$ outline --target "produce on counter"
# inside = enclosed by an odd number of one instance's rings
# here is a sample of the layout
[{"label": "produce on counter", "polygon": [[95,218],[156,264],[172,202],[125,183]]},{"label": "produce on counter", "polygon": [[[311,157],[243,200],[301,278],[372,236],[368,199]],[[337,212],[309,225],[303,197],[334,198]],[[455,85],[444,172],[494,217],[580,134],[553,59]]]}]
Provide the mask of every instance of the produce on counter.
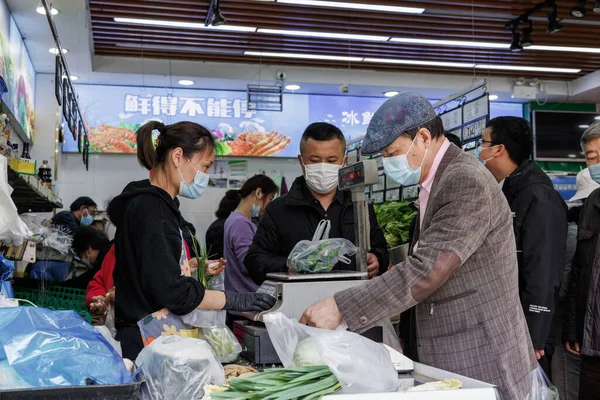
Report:
[{"label": "produce on counter", "polygon": [[231,364],[224,366],[225,378],[227,380],[231,378],[237,378],[235,377],[245,378],[252,375],[259,373],[257,370],[251,367],[242,365],[234,364]]},{"label": "produce on counter", "polygon": [[293,358],[293,364],[298,367],[307,366],[316,366],[323,365],[324,363],[318,351],[316,339],[309,337],[299,342],[294,353]]},{"label": "produce on counter", "polygon": [[328,239],[314,242],[306,240],[300,242],[295,245],[290,254],[287,261],[288,268],[296,272],[305,273],[326,273],[331,271],[338,262],[342,262],[347,264],[351,261],[345,256],[350,256],[356,254],[356,248],[349,240],[337,238],[335,239]]},{"label": "produce on counter", "polygon": [[213,350],[218,360],[223,363],[232,362],[236,360],[241,350],[241,346],[231,331],[225,326],[214,326],[216,327],[202,328],[200,338],[206,340]]},{"label": "produce on counter", "polygon": [[458,380],[454,379],[447,379],[443,381],[428,382],[424,384],[412,387],[407,390],[409,392],[432,391],[461,389],[462,385],[462,382]]},{"label": "produce on counter", "polygon": [[391,248],[399,246],[408,242],[412,219],[418,214],[411,202],[405,201],[403,202],[390,202],[379,205],[374,205],[374,209],[379,224],[383,231],[389,247]]},{"label": "produce on counter", "polygon": [[204,400],[228,399],[253,400],[267,399],[290,400],[294,399],[303,400],[319,399],[323,396],[338,391],[341,387],[340,383],[327,366],[309,366],[304,367],[267,369],[262,373],[245,378],[231,378],[229,385],[224,386],[227,390],[220,391],[224,387],[214,388],[206,388]]}]

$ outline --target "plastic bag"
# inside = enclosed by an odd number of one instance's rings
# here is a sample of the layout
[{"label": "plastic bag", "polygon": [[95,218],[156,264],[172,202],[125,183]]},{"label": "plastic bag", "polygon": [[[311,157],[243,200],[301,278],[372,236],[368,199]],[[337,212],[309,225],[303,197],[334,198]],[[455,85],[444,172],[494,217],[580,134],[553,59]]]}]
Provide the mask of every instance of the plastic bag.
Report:
[{"label": "plastic bag", "polygon": [[113,348],[121,357],[122,355],[122,350],[120,342],[114,339],[108,327],[104,325],[100,325],[98,326],[94,326],[94,327],[104,338]]},{"label": "plastic bag", "polygon": [[232,363],[237,359],[242,351],[242,347],[233,333],[226,325],[226,311],[202,310],[194,310],[193,312],[182,317],[183,321],[187,324],[200,329],[200,333],[199,338],[207,341],[211,347],[218,361],[222,363]]},{"label": "plastic bag", "polygon": [[73,311],[53,311],[46,309],[31,307],[16,307],[14,308],[0,308],[0,360],[6,359],[19,375],[32,387],[46,387],[70,385],[78,386],[88,384],[90,379],[99,384],[121,384],[130,381],[130,376],[122,359],[100,333]]},{"label": "plastic bag", "polygon": [[0,240],[5,245],[19,245],[23,243],[24,238],[30,237],[33,234],[19,216],[16,206],[11,197],[12,189],[8,183],[7,172],[7,158],[0,154]]},{"label": "plastic bag", "polygon": [[347,257],[354,255],[357,249],[349,240],[340,238],[328,239],[314,242],[305,240],[297,243],[289,254],[287,261],[287,267],[291,270],[302,273],[323,273],[330,272],[335,265],[339,262],[349,264],[351,260]]},{"label": "plastic bag", "polygon": [[142,386],[140,398],[144,400],[186,400],[203,398],[203,386],[210,384],[221,385],[225,383],[223,367],[216,359],[208,343],[202,340],[190,338],[184,338],[177,336],[164,336],[158,338],[142,350],[135,363],[141,368],[141,378],[146,381]]},{"label": "plastic bag", "polygon": [[552,385],[541,366],[538,364],[536,370],[532,371],[532,387],[531,391],[528,395],[524,400],[559,400],[559,393],[556,387]]},{"label": "plastic bag", "polygon": [[394,392],[398,385],[398,374],[391,361],[390,355],[383,345],[374,342],[357,334],[343,330],[329,331],[302,325],[278,312],[266,314],[263,318],[270,338],[279,357],[285,367],[294,367],[293,361],[294,353],[299,342],[310,337],[315,339],[320,357],[338,379],[342,386],[341,393],[371,393]]},{"label": "plastic bag", "polygon": [[116,338],[117,330],[115,326],[115,312],[114,308],[113,303],[109,303],[107,309],[104,324],[109,331],[112,338]]}]

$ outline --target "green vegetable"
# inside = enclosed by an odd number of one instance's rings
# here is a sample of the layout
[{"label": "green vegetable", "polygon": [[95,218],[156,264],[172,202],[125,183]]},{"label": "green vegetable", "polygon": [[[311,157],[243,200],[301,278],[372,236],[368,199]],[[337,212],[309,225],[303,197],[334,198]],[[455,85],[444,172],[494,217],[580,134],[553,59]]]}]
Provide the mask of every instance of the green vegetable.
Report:
[{"label": "green vegetable", "polygon": [[229,330],[225,327],[214,327],[210,328],[202,328],[203,337],[200,337],[207,341],[219,359],[228,359],[236,353],[238,349],[238,342],[234,340]]},{"label": "green vegetable", "polygon": [[322,241],[315,246],[315,242],[305,241],[299,242],[294,248],[290,254],[287,261],[287,266],[297,272],[310,273],[321,273],[330,272],[335,265],[339,260],[340,251],[343,249],[343,255],[352,256],[355,252],[355,248],[352,243],[344,239],[328,239]]},{"label": "green vegetable", "polygon": [[389,247],[392,248],[407,243],[409,239],[409,234],[412,221],[417,215],[417,211],[411,202],[390,202],[379,205],[374,205],[375,212],[379,224],[383,231]]},{"label": "green vegetable", "polygon": [[204,287],[209,289],[211,282],[217,277],[206,274],[205,266],[206,262],[211,257],[208,252],[209,250],[204,246],[202,244],[198,238],[192,234],[190,230],[187,231],[192,239],[192,250],[193,256],[197,259],[198,263],[197,274],[198,281],[201,282]]},{"label": "green vegetable", "polygon": [[294,366],[300,367],[303,366],[316,366],[324,364],[318,351],[316,339],[310,337],[299,342],[294,353],[292,363],[293,361]]},{"label": "green vegetable", "polygon": [[318,399],[327,394],[333,393],[342,387],[328,366],[316,366],[274,369],[268,369],[261,373],[243,379],[239,378],[232,378],[226,391],[209,393],[211,399],[269,400],[290,400],[294,399],[303,400]]}]

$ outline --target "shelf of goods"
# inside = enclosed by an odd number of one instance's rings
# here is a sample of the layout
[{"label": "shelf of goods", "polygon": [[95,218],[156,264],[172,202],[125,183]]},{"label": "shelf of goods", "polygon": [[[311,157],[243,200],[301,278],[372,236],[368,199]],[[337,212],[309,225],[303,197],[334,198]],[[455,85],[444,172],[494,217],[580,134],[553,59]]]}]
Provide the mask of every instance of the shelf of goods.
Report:
[{"label": "shelf of goods", "polygon": [[45,186],[37,176],[24,175],[16,173],[12,168],[8,168],[8,182],[14,190],[11,196],[20,214],[30,212],[50,212],[57,208],[63,208],[61,199],[53,193],[51,189]]}]

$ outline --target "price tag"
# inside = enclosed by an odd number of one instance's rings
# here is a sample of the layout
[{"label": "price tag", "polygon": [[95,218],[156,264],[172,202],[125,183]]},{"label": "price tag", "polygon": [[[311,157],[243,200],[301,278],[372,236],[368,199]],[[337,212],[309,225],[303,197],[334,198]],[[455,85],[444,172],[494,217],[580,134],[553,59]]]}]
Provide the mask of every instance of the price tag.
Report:
[{"label": "price tag", "polygon": [[348,161],[347,159],[347,164],[350,165],[356,163],[358,160],[358,151],[356,150],[352,150],[347,153]]},{"label": "price tag", "polygon": [[444,128],[449,131],[458,127],[462,125],[463,121],[463,116],[462,109],[459,107],[455,109],[439,115],[442,120]]},{"label": "price tag", "polygon": [[462,141],[466,141],[474,138],[481,137],[485,129],[488,120],[484,117],[484,118],[466,125],[463,128],[463,132]]},{"label": "price tag", "polygon": [[378,192],[374,192],[371,194],[371,198],[375,204],[380,204],[384,202],[384,192],[382,191]]},{"label": "price tag", "polygon": [[400,188],[396,188],[398,189],[391,189],[386,190],[385,195],[385,200],[388,201],[398,201],[401,199],[401,195]]},{"label": "price tag", "polygon": [[393,180],[386,176],[386,189],[391,189],[398,188],[401,186]]},{"label": "price tag", "polygon": [[404,187],[402,189],[402,200],[405,201],[412,201],[417,199],[419,195],[418,186],[419,185],[412,185],[414,186],[410,186]]}]

